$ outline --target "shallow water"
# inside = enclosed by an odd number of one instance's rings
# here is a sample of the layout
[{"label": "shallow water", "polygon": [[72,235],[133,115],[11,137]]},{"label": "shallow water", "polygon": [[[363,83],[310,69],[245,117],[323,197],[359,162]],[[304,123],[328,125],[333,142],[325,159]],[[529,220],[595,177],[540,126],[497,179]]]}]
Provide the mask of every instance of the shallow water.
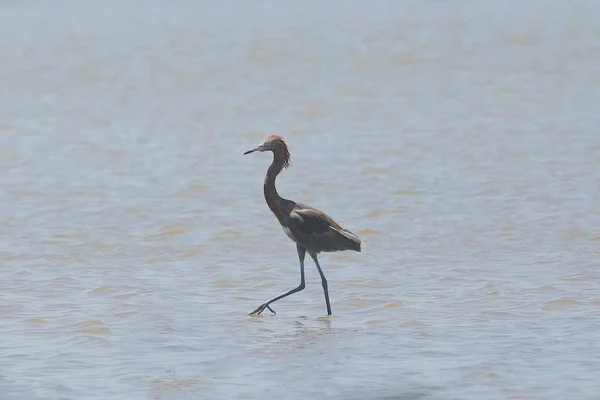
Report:
[{"label": "shallow water", "polygon": [[[372,3],[346,2],[113,2],[0,2],[0,167],[5,172],[0,178],[0,399],[395,399],[595,399],[600,397],[600,291],[599,287],[600,101],[600,5],[594,1],[548,2],[389,1]],[[327,318],[317,269],[307,260],[307,289],[273,305],[278,315],[246,316],[259,304],[298,285],[299,274],[296,250],[264,203],[261,179],[271,160],[268,154],[241,155],[271,133],[281,133],[290,144],[293,165],[278,178],[279,193],[285,197],[320,208],[363,239],[363,251],[320,255],[329,284],[334,316]]]}]

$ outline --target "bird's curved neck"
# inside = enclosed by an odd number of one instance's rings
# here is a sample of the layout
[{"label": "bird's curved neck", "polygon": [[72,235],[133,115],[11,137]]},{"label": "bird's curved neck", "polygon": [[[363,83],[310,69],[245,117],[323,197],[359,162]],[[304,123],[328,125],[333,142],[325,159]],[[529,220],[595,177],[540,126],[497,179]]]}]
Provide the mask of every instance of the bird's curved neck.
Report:
[{"label": "bird's curved neck", "polygon": [[284,162],[284,156],[274,151],[274,159],[267,171],[264,182],[264,195],[268,206],[278,219],[280,223],[283,223],[284,214],[283,207],[283,198],[280,197],[276,189],[275,184],[276,178],[283,168]]}]

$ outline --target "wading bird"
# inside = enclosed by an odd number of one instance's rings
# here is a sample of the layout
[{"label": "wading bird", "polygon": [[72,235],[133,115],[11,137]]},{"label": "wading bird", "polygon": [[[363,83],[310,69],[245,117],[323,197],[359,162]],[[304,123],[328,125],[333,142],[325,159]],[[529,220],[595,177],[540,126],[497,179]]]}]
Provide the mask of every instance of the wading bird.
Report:
[{"label": "wading bird", "polygon": [[264,182],[264,194],[267,205],[277,218],[287,236],[296,243],[300,266],[300,286],[272,299],[261,305],[248,315],[258,315],[263,312],[265,308],[276,314],[270,305],[275,302],[290,295],[303,290],[305,286],[304,261],[306,252],[312,257],[320,275],[325,298],[328,316],[332,314],[329,297],[327,281],[319,264],[317,257],[319,252],[331,252],[348,250],[361,251],[361,240],[353,233],[343,228],[334,220],[320,210],[280,197],[275,186],[275,179],[282,169],[288,167],[290,162],[290,154],[286,143],[280,136],[271,135],[260,144],[244,153],[244,155],[258,151],[262,152],[269,151],[273,152],[273,161],[266,174]]}]

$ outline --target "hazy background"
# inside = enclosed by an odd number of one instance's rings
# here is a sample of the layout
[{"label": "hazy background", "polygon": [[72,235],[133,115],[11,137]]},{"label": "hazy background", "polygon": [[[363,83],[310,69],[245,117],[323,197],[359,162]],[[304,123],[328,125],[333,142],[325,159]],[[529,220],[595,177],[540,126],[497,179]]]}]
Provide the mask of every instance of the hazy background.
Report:
[{"label": "hazy background", "polygon": [[[600,276],[598,259],[600,248],[600,3],[595,1],[227,1],[5,1],[0,3],[0,400],[57,399],[597,399],[600,395]],[[292,152],[292,166],[277,180],[280,195],[322,209],[364,239],[363,253],[324,254],[320,259],[329,284],[334,316],[327,318],[319,277],[312,262],[307,263],[307,290],[274,304],[277,316],[247,317],[260,303],[299,285],[297,251],[263,201],[262,184],[270,154],[241,155],[273,132],[286,137]]]}]

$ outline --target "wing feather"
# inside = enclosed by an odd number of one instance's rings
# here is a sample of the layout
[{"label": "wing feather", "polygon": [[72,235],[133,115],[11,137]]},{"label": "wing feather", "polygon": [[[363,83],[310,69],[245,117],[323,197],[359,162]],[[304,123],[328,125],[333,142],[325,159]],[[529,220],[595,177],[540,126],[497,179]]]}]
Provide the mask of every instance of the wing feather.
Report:
[{"label": "wing feather", "polygon": [[318,251],[338,251],[351,249],[356,251],[360,251],[361,241],[356,235],[342,228],[338,223],[321,211],[308,206],[297,204],[289,214],[288,223],[289,229],[299,242],[308,248]]}]

